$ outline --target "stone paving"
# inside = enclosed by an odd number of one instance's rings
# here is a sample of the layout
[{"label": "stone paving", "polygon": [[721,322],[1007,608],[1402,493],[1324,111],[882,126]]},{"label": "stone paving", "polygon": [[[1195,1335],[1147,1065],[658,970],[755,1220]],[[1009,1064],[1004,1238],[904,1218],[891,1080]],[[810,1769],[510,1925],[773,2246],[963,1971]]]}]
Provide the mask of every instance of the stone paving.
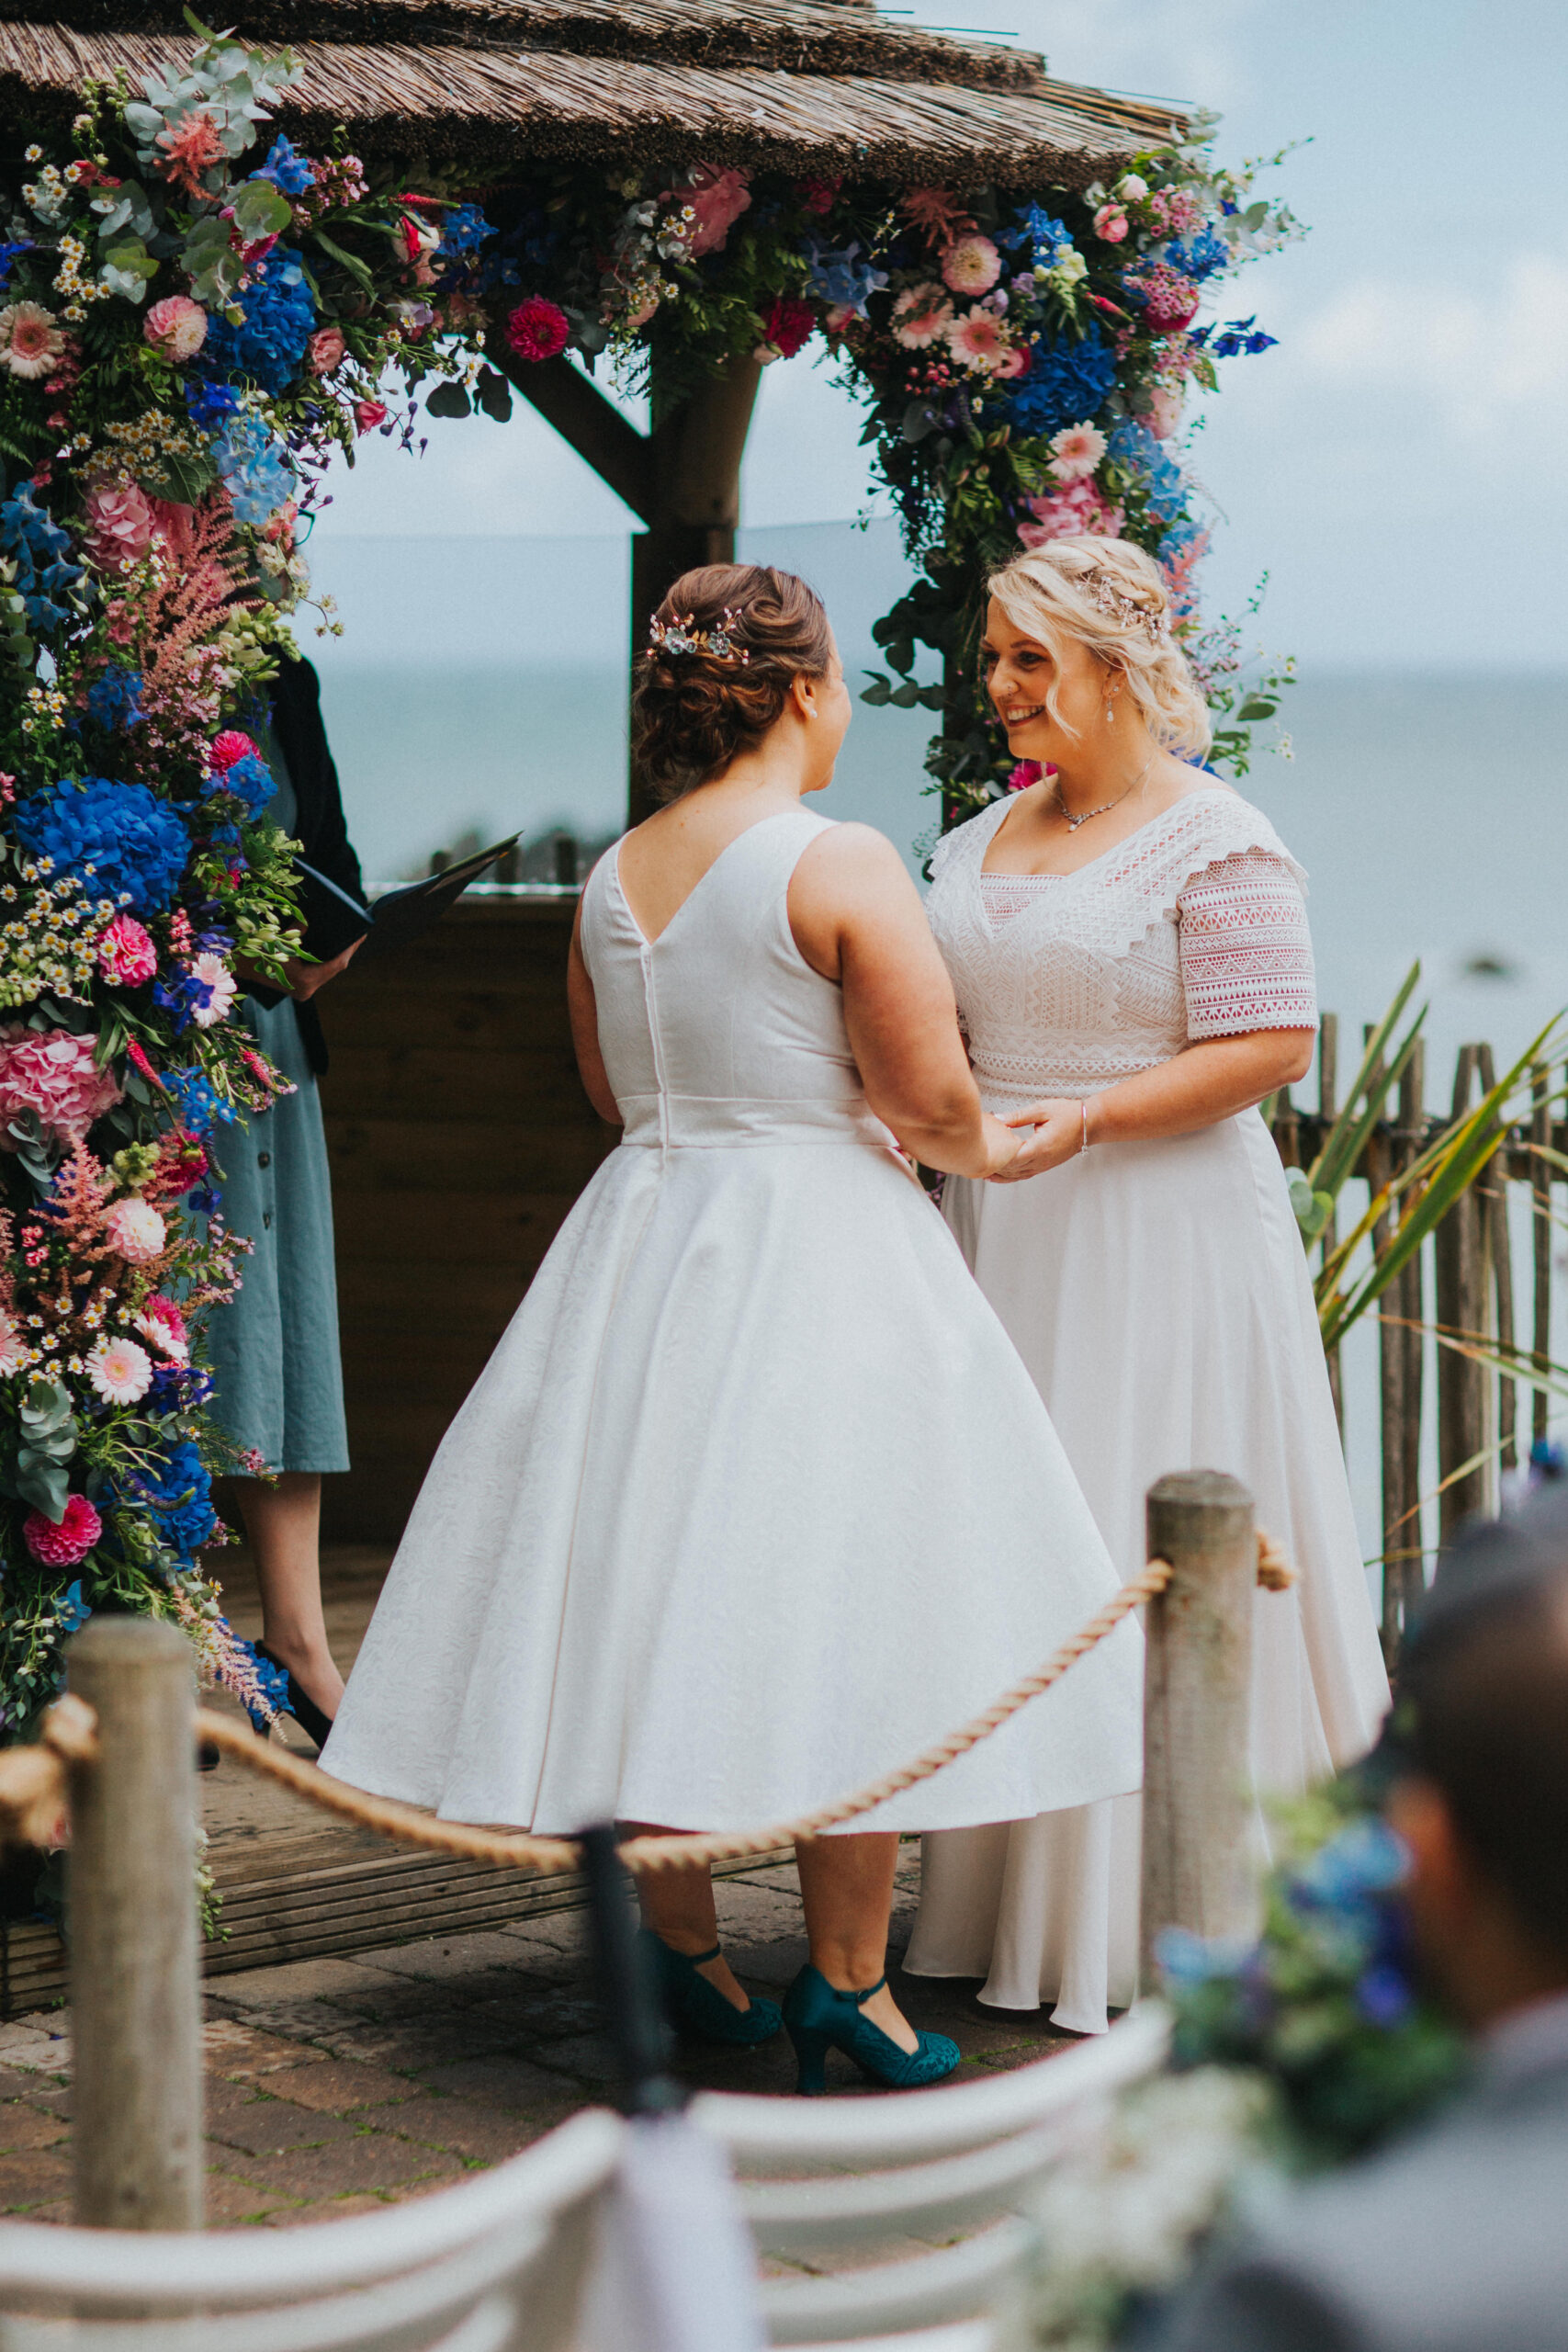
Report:
[{"label": "stone paving", "polygon": [[[562,1912],[521,1926],[211,1979],[205,1995],[209,2225],[288,2226],[370,2210],[434,2189],[508,2156],[613,2089],[613,2059],[593,1997],[583,1914]],[[0,2029],[0,2210],[45,2221],[70,2219],[70,2055],[68,2011],[33,2013]],[[720,1927],[731,1962],[749,1990],[778,1994],[807,1956],[794,1868],[772,1868],[717,1885]],[[913,2021],[951,2033],[965,2053],[960,2079],[1035,2060],[1069,2041],[1044,2021],[981,2008],[974,1982],[929,1983],[894,1973],[895,1989]],[[676,2070],[694,2086],[786,2094],[794,2087],[791,2052],[784,2036],[750,2052],[682,2045]],[[918,1849],[906,1849],[894,1925],[894,1952],[907,1940],[918,1881]],[[845,2060],[831,2058],[830,2088],[851,2094],[864,2086]]]}]

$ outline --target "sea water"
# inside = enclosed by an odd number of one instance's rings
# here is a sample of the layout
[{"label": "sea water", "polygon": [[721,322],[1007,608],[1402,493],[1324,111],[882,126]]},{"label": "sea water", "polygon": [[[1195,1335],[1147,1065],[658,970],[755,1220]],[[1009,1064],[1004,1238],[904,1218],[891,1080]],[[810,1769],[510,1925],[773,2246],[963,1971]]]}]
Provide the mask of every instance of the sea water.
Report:
[{"label": "sea water", "polygon": [[[1284,701],[1293,757],[1265,752],[1243,785],[1306,868],[1321,1003],[1340,1014],[1340,1087],[1354,1074],[1363,1025],[1380,1016],[1413,961],[1423,965],[1429,1109],[1447,1108],[1457,1046],[1486,1039],[1503,1069],[1568,1001],[1568,674],[1309,674]],[[305,644],[317,662],[351,830],[367,875],[381,880],[425,872],[434,851],[490,842],[518,829],[531,841],[563,831],[590,845],[611,839],[625,821],[627,540],[328,538],[311,549],[318,585],[336,597],[345,634]],[[893,524],[766,529],[742,534],[742,555],[802,571],[819,587],[834,616],[852,686],[882,663],[870,629],[909,577]],[[917,874],[937,820],[922,764],[931,715],[858,705],[833,786],[813,804],[826,815],[866,820],[890,835]],[[1348,1457],[1368,1555],[1378,1550],[1375,1336],[1369,1322],[1346,1349]],[[1556,1288],[1568,1308],[1568,1258]],[[1568,1355],[1568,1319],[1554,1352]]]}]

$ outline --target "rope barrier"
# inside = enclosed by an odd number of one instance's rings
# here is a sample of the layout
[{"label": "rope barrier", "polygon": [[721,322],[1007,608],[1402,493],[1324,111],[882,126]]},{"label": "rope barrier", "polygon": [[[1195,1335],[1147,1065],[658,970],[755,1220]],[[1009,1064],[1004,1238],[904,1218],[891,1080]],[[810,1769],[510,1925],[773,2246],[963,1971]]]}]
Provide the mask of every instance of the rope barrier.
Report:
[{"label": "rope barrier", "polygon": [[[1101,1643],[1133,1611],[1165,1589],[1174,1572],[1168,1561],[1154,1559],[1043,1664],[980,1713],[912,1760],[856,1792],[789,1823],[750,1833],[677,1833],[632,1838],[619,1849],[621,1860],[633,1871],[742,1860],[844,1826],[925,1781],[987,1738]],[[231,1716],[198,1707],[195,1733],[256,1775],[273,1780],[323,1811],[405,1844],[498,1868],[559,1871],[575,1869],[581,1860],[578,1840],[439,1820],[412,1806],[355,1789],[287,1750],[265,1742]],[[45,1716],[41,1746],[0,1752],[0,1813],[9,1838],[39,1843],[65,1809],[67,1765],[91,1760],[96,1750],[94,1711],[68,1693]],[[1295,1580],[1278,1544],[1258,1533],[1257,1578],[1259,1587],[1280,1591]]]}]

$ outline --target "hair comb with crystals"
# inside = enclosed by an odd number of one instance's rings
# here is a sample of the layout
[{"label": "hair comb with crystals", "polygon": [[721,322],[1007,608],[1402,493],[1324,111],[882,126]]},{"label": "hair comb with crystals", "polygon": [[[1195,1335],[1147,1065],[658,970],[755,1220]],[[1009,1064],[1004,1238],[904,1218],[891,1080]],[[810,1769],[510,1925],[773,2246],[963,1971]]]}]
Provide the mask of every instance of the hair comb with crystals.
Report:
[{"label": "hair comb with crystals", "polygon": [[1092,594],[1099,609],[1116,619],[1125,628],[1142,628],[1156,646],[1169,638],[1170,627],[1168,614],[1153,609],[1119,586],[1108,572],[1098,571],[1082,575],[1082,583]]},{"label": "hair comb with crystals", "polygon": [[671,656],[700,653],[717,660],[749,663],[749,650],[735,643],[734,634],[739,616],[736,608],[725,608],[720,626],[711,630],[695,628],[693,615],[662,622],[655,616],[649,626],[649,649]]}]

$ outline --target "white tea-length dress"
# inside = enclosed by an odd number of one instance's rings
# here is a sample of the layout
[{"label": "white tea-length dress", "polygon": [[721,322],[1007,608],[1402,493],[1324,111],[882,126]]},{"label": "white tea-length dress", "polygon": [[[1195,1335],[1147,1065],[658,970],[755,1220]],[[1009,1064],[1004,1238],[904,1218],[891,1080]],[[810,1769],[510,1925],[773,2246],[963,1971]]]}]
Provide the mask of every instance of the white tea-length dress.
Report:
[{"label": "white tea-length dress", "polygon": [[[1033,1385],[932,1207],[867,1107],[846,1035],[840,989],[808,967],[793,941],[785,901],[793,868],[826,821],[794,810],[759,822],[728,845],[654,943],[642,936],[607,854],[585,886],[581,940],[625,1137],[585,1189],[436,1455],[391,1568],[322,1760],[342,1780],[458,1817],[562,1834],[615,1816],[682,1828],[761,1828],[857,1790],[987,1704],[1104,1602],[1118,1578]],[[1141,1634],[1132,1627],[960,1762],[855,1826],[894,1829],[971,1824],[1111,1796],[1141,1779]]]},{"label": "white tea-length dress", "polygon": [[[1303,1250],[1277,1152],[1259,1113],[1251,1110],[1172,1139],[1098,1144],[1055,1170],[1012,1187],[948,1179],[943,1212],[979,1282],[1030,1368],[1122,1577],[1143,1566],[1145,1491],[1163,1474],[1197,1467],[1224,1470],[1243,1479],[1301,1577],[1290,1594],[1258,1593],[1255,1609],[1250,1761],[1260,1790],[1296,1791],[1371,1746],[1388,1700]],[[1266,818],[1227,787],[1199,787],[1096,859],[1063,877],[984,874],[983,859],[1010,804],[994,806],[950,833],[937,850],[927,911],[953,980],[983,1102],[1004,1115],[1043,1097],[1081,1098],[1174,1057],[1191,1042],[1264,1029],[1316,1027],[1315,985],[1300,871]],[[1136,1987],[1139,1807],[1136,1799],[926,1841],[921,1908],[906,1965],[919,1973],[986,1976],[982,2000],[1018,2009],[1054,2000],[1056,2023],[1098,2031]]]}]

